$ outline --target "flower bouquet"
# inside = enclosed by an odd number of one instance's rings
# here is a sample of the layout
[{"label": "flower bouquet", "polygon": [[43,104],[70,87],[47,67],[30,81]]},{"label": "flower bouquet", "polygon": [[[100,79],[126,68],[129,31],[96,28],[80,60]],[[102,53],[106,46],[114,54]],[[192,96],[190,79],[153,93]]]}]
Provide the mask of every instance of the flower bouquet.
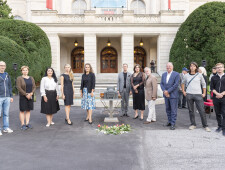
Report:
[{"label": "flower bouquet", "polygon": [[111,134],[116,135],[120,134],[127,133],[130,131],[131,131],[131,126],[127,124],[127,125],[124,124],[120,125],[116,124],[118,125],[110,126],[105,125],[101,126],[99,123],[98,127],[97,131],[98,129],[98,131],[103,133],[106,134]]}]

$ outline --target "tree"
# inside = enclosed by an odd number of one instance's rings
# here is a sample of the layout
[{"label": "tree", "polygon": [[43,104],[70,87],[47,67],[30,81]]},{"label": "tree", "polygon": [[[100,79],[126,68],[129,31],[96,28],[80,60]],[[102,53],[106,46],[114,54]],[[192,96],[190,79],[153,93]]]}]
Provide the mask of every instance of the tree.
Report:
[{"label": "tree", "polygon": [[36,82],[39,82],[44,74],[46,68],[51,66],[51,50],[50,43],[47,36],[43,30],[35,24],[23,21],[18,20],[0,19],[0,61],[5,61],[7,65],[6,71],[12,76],[14,76],[14,71],[12,68],[13,62],[18,64],[17,76],[21,74],[20,70],[21,66],[25,65],[29,66],[29,75],[33,76]]},{"label": "tree", "polygon": [[0,19],[13,19],[13,16],[11,14],[12,9],[7,5],[7,1],[1,0],[0,1]]},{"label": "tree", "polygon": [[210,2],[212,3],[207,3],[201,6],[191,13],[184,23],[180,27],[178,31],[170,51],[170,61],[174,63],[174,69],[177,71],[181,71],[182,67],[188,67],[189,63],[193,61],[197,62],[200,66],[202,60],[207,60],[207,66],[206,68],[209,72],[215,64],[219,62],[225,63],[225,3],[221,2]]}]

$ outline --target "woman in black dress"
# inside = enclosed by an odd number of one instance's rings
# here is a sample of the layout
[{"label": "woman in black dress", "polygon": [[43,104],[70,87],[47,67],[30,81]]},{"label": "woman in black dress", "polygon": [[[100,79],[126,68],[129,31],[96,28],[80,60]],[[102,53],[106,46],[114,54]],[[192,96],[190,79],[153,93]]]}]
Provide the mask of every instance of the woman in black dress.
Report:
[{"label": "woman in black dress", "polygon": [[34,77],[28,76],[29,71],[29,67],[27,66],[22,66],[21,68],[22,76],[20,76],[18,77],[16,82],[17,88],[19,92],[19,100],[20,116],[21,126],[21,130],[31,129],[32,127],[30,123],[29,124],[30,118],[30,111],[33,110],[33,97],[32,97],[36,89],[35,82],[33,78]]},{"label": "woman in black dress", "polygon": [[70,116],[70,109],[72,104],[73,106],[74,91],[73,82],[74,78],[72,70],[70,65],[68,64],[64,65],[65,73],[61,75],[61,91],[62,97],[64,100],[65,109],[66,115],[65,123],[68,125],[72,125],[73,124],[70,119],[69,114]]},{"label": "woman in black dress", "polygon": [[133,108],[135,111],[135,115],[134,119],[137,119],[139,117],[138,112],[138,110],[141,110],[141,116],[140,120],[143,120],[143,116],[145,108],[145,99],[144,86],[145,74],[139,70],[141,69],[141,68],[139,64],[136,64],[134,67],[134,72],[131,78],[131,82],[133,95]]}]

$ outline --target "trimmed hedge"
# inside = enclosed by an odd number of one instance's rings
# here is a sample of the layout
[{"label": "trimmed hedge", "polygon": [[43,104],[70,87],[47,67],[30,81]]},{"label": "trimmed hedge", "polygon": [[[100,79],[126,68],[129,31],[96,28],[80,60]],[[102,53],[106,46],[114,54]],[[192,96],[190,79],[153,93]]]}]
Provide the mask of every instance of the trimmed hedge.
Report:
[{"label": "trimmed hedge", "polygon": [[[218,62],[225,63],[225,3],[221,2],[211,2],[201,6],[191,13],[184,23],[180,27],[172,46],[170,53],[170,61],[174,63],[174,70],[181,72],[182,67],[186,66],[188,68],[190,62],[194,61],[201,65],[202,60],[207,60],[207,68],[206,66],[207,71],[211,71],[212,67]],[[184,39],[186,39],[186,44],[184,40]]]},{"label": "trimmed hedge", "polygon": [[12,67],[13,62],[18,64],[17,76],[21,75],[20,68],[21,66],[25,65],[29,66],[30,70],[29,71],[29,75],[33,76],[36,82],[39,82],[44,74],[45,69],[51,65],[51,49],[49,41],[44,31],[40,28],[34,24],[23,21],[15,20],[0,20],[0,60],[7,62],[7,67],[6,71],[14,78],[15,73]]}]

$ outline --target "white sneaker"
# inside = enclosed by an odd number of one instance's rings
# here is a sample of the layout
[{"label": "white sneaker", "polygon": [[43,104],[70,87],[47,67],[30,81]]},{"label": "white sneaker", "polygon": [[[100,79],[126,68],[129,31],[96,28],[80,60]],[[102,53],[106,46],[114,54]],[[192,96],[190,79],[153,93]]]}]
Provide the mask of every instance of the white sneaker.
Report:
[{"label": "white sneaker", "polygon": [[14,131],[12,129],[8,128],[6,129],[4,129],[3,132],[8,133],[12,133]]},{"label": "white sneaker", "polygon": [[51,125],[54,125],[56,123],[52,122],[51,121]]},{"label": "white sneaker", "polygon": [[0,136],[2,136],[2,132],[0,130]]},{"label": "white sneaker", "polygon": [[205,129],[207,132],[211,132],[211,130],[207,127],[205,127]]},{"label": "white sneaker", "polygon": [[46,124],[46,127],[50,127],[50,124]]},{"label": "white sneaker", "polygon": [[196,129],[196,126],[192,125],[189,127],[189,130],[193,130]]}]

